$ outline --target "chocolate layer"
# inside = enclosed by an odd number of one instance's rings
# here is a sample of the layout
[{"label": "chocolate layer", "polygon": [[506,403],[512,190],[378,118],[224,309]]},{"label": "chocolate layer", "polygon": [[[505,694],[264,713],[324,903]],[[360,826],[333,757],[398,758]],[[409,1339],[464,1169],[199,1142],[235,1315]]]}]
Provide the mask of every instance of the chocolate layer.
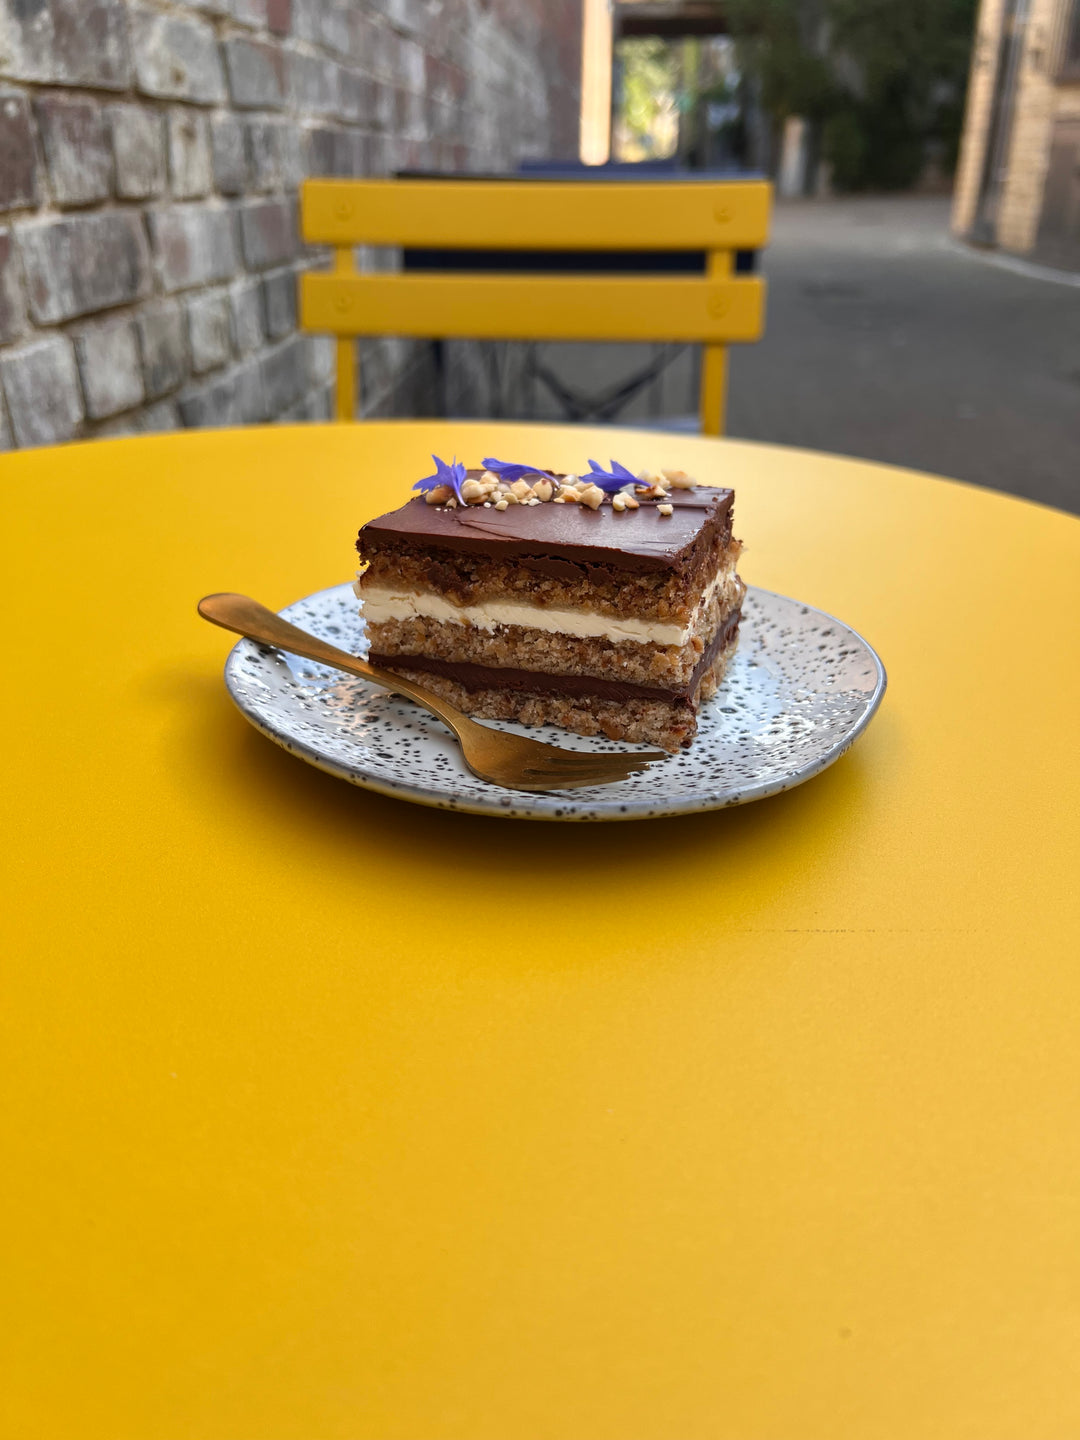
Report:
[{"label": "chocolate layer", "polygon": [[362,527],[356,545],[362,557],[389,546],[460,552],[499,558],[515,556],[528,568],[553,578],[572,581],[595,567],[638,574],[675,569],[686,563],[703,535],[720,531],[730,537],[733,491],[698,487],[690,491],[676,491],[665,499],[675,513],[661,517],[654,502],[643,502],[637,510],[616,512],[608,501],[595,510],[575,504],[516,505],[501,512],[479,506],[460,506],[455,509],[428,505],[419,497]]},{"label": "chocolate layer", "polygon": [[592,696],[619,701],[635,699],[660,700],[689,707],[701,677],[719,653],[736,635],[740,620],[740,611],[736,610],[729,615],[701,656],[686,686],[676,691],[584,675],[562,675],[444,660],[433,656],[371,653],[368,658],[371,664],[381,669],[436,674],[453,680],[469,690],[499,689],[538,695]]}]

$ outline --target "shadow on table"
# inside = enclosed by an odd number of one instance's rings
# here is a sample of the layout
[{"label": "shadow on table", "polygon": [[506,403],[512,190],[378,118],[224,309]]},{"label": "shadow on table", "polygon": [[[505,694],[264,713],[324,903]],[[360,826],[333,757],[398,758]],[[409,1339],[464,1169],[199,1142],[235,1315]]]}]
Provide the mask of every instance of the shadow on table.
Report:
[{"label": "shadow on table", "polygon": [[231,706],[217,677],[199,677],[186,682],[183,695],[190,708],[191,784],[206,786],[220,804],[223,784],[238,821],[246,817],[257,827],[259,844],[278,829],[280,843],[294,844],[305,832],[318,847],[354,851],[358,834],[378,836],[380,855],[413,863],[430,862],[430,856],[521,855],[536,859],[540,844],[557,844],[560,851],[595,852],[598,866],[632,876],[644,862],[662,865],[657,883],[672,881],[682,858],[708,851],[719,869],[737,854],[741,862],[770,849],[778,867],[791,865],[793,852],[804,866],[828,861],[832,841],[841,846],[875,793],[864,751],[888,725],[880,715],[873,730],[833,767],[806,784],[761,802],[706,813],[635,822],[569,825],[444,811],[394,799],[352,786],[297,759],[258,733]]}]

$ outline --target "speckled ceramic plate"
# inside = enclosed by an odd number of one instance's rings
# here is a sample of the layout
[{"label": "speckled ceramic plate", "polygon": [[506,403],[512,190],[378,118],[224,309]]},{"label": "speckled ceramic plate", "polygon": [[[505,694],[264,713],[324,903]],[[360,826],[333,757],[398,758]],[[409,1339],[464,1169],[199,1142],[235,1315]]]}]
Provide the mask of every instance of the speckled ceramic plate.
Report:
[{"label": "speckled ceramic plate", "polygon": [[[440,808],[500,816],[572,821],[630,820],[723,808],[770,796],[802,783],[838,760],[868,724],[885,692],[886,676],[879,657],[856,632],[832,617],[799,602],[751,587],[745,600],[738,651],[716,696],[702,708],[697,737],[690,748],[619,784],[540,794],[509,791],[473,777],[461,761],[456,743],[442,724],[419,708],[361,680],[244,639],[230,652],[225,671],[226,685],[239,708],[256,728],[296,756],[348,782],[392,796]],[[300,600],[281,612],[286,619],[352,653],[363,654],[367,646],[351,585],[344,584]],[[629,748],[547,727],[526,728],[505,723],[498,726],[572,749],[606,751]]]}]

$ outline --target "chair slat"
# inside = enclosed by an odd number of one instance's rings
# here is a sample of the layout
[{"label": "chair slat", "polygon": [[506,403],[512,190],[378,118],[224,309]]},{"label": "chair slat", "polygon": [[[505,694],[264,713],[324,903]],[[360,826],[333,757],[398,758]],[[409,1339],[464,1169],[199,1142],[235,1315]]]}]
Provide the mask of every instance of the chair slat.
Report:
[{"label": "chair slat", "polygon": [[307,273],[301,277],[302,324],[306,329],[344,335],[393,335],[444,338],[637,341],[694,341],[709,344],[756,340],[762,332],[765,282],[757,278],[718,280],[677,277],[653,278],[474,275],[351,275]]},{"label": "chair slat", "polygon": [[302,185],[302,230],[307,243],[510,249],[683,250],[748,249],[763,245],[767,238],[771,187],[765,181],[590,183],[531,181],[308,180]]}]

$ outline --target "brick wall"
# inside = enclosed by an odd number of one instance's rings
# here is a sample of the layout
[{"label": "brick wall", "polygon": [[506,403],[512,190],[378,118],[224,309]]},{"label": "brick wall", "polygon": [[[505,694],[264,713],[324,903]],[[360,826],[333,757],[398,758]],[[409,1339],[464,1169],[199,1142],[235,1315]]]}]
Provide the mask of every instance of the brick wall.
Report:
[{"label": "brick wall", "polygon": [[[1055,117],[1068,110],[1071,87],[1059,83],[1054,69],[1061,30],[1072,0],[1029,0],[1001,195],[996,218],[996,243],[1004,249],[1019,254],[1030,252],[1036,243]],[[960,234],[968,233],[975,219],[980,185],[991,124],[994,80],[1005,12],[1004,0],[982,0],[976,32],[962,143],[953,207],[952,229]]]},{"label": "brick wall", "polygon": [[[403,168],[488,171],[507,169],[524,156],[577,153],[581,0],[187,0],[0,0],[0,449],[135,431],[329,416],[333,383],[333,342],[296,333],[296,274],[322,257],[298,244],[296,188],[305,175],[382,175]],[[402,412],[421,402],[424,348],[391,339],[364,346],[361,389],[365,413]]]},{"label": "brick wall", "polygon": [[976,26],[966,100],[964,125],[953,192],[952,230],[963,236],[972,228],[975,218],[991,118],[996,61],[1004,13],[1004,0],[981,0]]}]

